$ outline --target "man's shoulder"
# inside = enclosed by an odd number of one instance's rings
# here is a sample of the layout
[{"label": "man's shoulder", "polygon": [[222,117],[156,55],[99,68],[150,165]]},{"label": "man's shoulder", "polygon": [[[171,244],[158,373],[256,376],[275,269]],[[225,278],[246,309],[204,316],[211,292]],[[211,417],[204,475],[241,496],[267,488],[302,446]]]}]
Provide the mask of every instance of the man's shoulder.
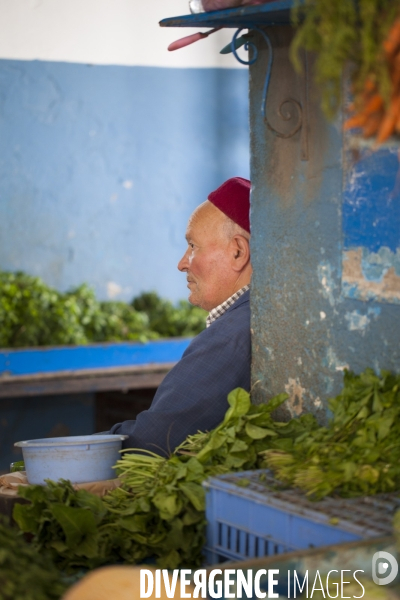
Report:
[{"label": "man's shoulder", "polygon": [[[221,318],[227,314],[234,311],[238,309],[241,309],[241,311],[250,311],[250,291],[249,289],[241,295],[227,310]],[[216,322],[218,322],[218,318]]]},{"label": "man's shoulder", "polygon": [[217,339],[223,338],[232,343],[236,339],[240,339],[244,342],[250,339],[250,314],[249,291],[247,291],[222,315],[217,319],[207,328],[193,339],[188,349],[192,346],[194,348],[204,344],[210,344]]},{"label": "man's shoulder", "polygon": [[250,329],[250,302],[249,289],[244,294],[237,299],[219,318],[214,321],[206,331],[215,331],[220,329],[245,328]]}]

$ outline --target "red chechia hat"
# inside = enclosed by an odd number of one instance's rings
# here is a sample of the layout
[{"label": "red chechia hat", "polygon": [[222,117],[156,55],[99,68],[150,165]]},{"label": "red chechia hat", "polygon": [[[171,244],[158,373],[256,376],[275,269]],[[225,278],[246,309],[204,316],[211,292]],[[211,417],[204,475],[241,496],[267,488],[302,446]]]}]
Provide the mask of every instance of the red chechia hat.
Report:
[{"label": "red chechia hat", "polygon": [[244,229],[250,233],[250,221],[249,217],[250,207],[250,195],[251,183],[249,180],[239,177],[234,177],[226,181],[214,191],[209,194],[208,200],[213,204],[232,220]]}]

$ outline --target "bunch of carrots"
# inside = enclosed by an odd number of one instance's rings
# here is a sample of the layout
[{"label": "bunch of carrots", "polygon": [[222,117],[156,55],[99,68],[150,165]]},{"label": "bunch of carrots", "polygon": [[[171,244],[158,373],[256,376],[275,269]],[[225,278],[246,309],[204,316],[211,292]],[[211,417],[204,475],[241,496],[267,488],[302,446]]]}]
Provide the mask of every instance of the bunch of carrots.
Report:
[{"label": "bunch of carrots", "polygon": [[383,52],[389,71],[391,86],[391,92],[389,102],[385,101],[378,89],[377,85],[372,76],[367,77],[362,93],[357,96],[354,103],[350,109],[354,114],[344,123],[345,130],[356,128],[361,128],[364,139],[376,136],[376,143],[381,144],[395,133],[400,134],[400,16],[393,24],[386,39],[383,43]]}]

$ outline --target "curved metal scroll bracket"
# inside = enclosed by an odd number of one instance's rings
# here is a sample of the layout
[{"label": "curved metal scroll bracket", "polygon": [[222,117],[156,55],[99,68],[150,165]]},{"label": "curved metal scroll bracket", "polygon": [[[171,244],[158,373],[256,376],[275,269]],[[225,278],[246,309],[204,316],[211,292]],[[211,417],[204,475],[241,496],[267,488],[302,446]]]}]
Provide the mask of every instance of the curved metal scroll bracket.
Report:
[{"label": "curved metal scroll bracket", "polygon": [[[266,32],[256,26],[252,26],[250,31],[256,31],[261,34],[267,44],[268,52],[268,62],[266,75],[263,89],[261,109],[263,117],[268,127],[276,136],[287,139],[295,135],[301,129],[303,122],[303,111],[299,102],[293,99],[286,99],[280,104],[277,115],[283,120],[287,122],[293,120],[293,108],[296,115],[296,121],[294,127],[289,131],[285,133],[277,130],[269,121],[267,115],[267,102],[268,92],[271,76],[273,61],[273,51],[271,42]],[[248,66],[254,64],[258,58],[258,50],[254,42],[248,40],[244,45],[244,49],[248,51],[251,49],[253,55],[251,59],[247,61],[243,59],[238,55],[236,41],[239,34],[246,28],[239,28],[235,33],[231,42],[231,49],[234,56],[240,63]]]},{"label": "curved metal scroll bracket", "polygon": [[266,114],[264,117],[267,125],[270,130],[275,133],[278,137],[286,139],[290,138],[296,134],[301,128],[303,123],[303,112],[301,106],[299,102],[293,99],[288,99],[283,101],[279,107],[278,112],[279,117],[284,121],[291,121],[293,117],[292,111],[292,107],[294,107],[297,116],[295,125],[290,131],[286,133],[280,132],[273,127],[268,120]]}]

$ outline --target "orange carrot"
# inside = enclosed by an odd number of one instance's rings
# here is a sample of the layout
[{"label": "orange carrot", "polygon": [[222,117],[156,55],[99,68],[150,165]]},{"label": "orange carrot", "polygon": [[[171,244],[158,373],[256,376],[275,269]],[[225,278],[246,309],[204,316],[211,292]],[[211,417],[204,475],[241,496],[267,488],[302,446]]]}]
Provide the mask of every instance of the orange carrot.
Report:
[{"label": "orange carrot", "polygon": [[363,137],[368,138],[376,135],[379,129],[383,119],[383,111],[378,111],[380,112],[376,112],[369,116],[363,128]]},{"label": "orange carrot", "polygon": [[393,87],[393,91],[396,91],[397,89],[400,85],[400,52],[397,52],[397,53],[393,58],[390,71],[391,71],[391,78]]},{"label": "orange carrot", "polygon": [[400,46],[400,17],[394,23],[391,28],[387,37],[383,44],[384,49],[387,56],[390,57],[397,51]]},{"label": "orange carrot", "polygon": [[348,130],[350,129],[362,127],[365,125],[367,117],[368,116],[363,113],[359,113],[355,115],[354,115],[345,121],[344,126],[344,130]]},{"label": "orange carrot", "polygon": [[375,91],[376,89],[376,83],[370,78],[372,77],[368,77],[365,82],[364,89],[364,93],[369,94]]},{"label": "orange carrot", "polygon": [[370,99],[367,104],[363,112],[364,113],[368,116],[382,109],[384,105],[384,103],[383,98],[379,95],[381,94],[374,94]]},{"label": "orange carrot", "polygon": [[394,133],[396,124],[400,115],[400,95],[395,95],[397,96],[393,97],[388,110],[385,115],[379,128],[377,138],[377,144],[383,143],[385,141]]},{"label": "orange carrot", "polygon": [[[368,101],[363,109],[347,119],[344,125],[344,129],[347,130],[358,127],[364,127],[366,124],[368,118],[375,113],[382,110],[384,106],[383,98],[378,94],[374,94]],[[354,106],[353,111],[354,113]]]}]

